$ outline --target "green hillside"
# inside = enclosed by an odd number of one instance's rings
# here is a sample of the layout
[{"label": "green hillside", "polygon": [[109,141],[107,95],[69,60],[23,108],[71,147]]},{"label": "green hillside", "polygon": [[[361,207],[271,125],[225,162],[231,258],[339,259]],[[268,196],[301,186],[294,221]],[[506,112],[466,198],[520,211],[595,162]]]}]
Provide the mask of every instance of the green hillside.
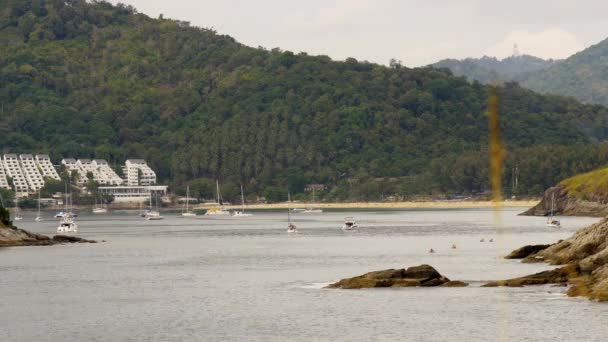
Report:
[{"label": "green hillside", "polygon": [[598,44],[588,48],[553,66],[548,69],[526,75],[519,80],[522,85],[533,90],[544,93],[551,93],[575,97],[579,100],[588,103],[595,103],[608,105],[608,38]]},{"label": "green hillside", "polygon": [[494,57],[485,56],[481,58],[467,58],[462,60],[452,59],[446,59],[431,65],[436,68],[446,68],[450,70],[457,76],[463,76],[470,80],[475,80],[487,84],[499,83],[511,81],[524,74],[546,69],[558,63],[558,61],[552,60],[546,60],[536,57],[528,55],[506,57],[500,61]]},{"label": "green hillside", "polygon": [[[117,163],[131,157],[146,158],[163,180],[177,187],[189,182],[196,195],[210,196],[212,180],[217,178],[236,194],[241,181],[249,193],[283,196],[288,185],[294,193],[302,192],[306,183],[324,183],[331,189],[319,195],[336,199],[368,199],[395,194],[466,193],[487,190],[487,123],[484,115],[490,88],[433,68],[410,69],[397,64],[387,67],[349,58],[343,62],[276,49],[250,48],[212,30],[192,27],[187,23],[168,19],[152,19],[126,6],[113,6],[105,2],[76,0],[0,1],[0,146],[4,152],[48,152],[55,161],[66,156],[103,158]],[[498,89],[505,140],[509,151],[505,183],[511,181],[511,170],[518,164],[520,193],[541,193],[546,187],[570,175],[605,164],[606,146],[597,145],[608,136],[608,110],[602,107],[582,105],[573,99],[535,94],[512,83]]]}]

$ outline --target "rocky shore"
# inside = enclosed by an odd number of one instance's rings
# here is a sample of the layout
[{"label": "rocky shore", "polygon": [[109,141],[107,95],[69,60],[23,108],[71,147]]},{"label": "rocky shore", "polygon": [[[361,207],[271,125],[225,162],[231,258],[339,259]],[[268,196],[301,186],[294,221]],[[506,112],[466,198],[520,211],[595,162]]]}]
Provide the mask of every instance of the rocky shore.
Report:
[{"label": "rocky shore", "polygon": [[566,185],[560,184],[546,190],[541,201],[537,204],[521,214],[527,216],[546,216],[550,215],[552,198],[554,199],[554,215],[569,216],[579,216],[602,217],[608,216],[608,204],[605,197],[599,194],[583,196],[576,191],[569,190]]},{"label": "rocky shore", "polygon": [[47,246],[68,243],[97,243],[93,240],[88,240],[72,236],[58,235],[51,237],[39,234],[32,233],[22,229],[20,229],[4,223],[0,223],[0,247],[31,246]]},{"label": "rocky shore", "polygon": [[435,287],[439,286],[446,287],[463,287],[469,285],[459,281],[453,281],[442,275],[432,267],[428,265],[421,265],[402,269],[392,269],[370,272],[356,277],[343,279],[326,287],[329,288],[350,289],[400,287]]},{"label": "rocky shore", "polygon": [[510,256],[516,256],[524,262],[532,263],[541,262],[563,266],[552,270],[542,272],[527,276],[506,280],[491,282],[483,286],[517,286],[547,284],[554,284],[571,285],[567,293],[571,296],[581,296],[600,301],[608,301],[608,218],[604,218],[601,222],[580,230],[571,237],[544,248],[532,246],[527,246],[513,252]]}]

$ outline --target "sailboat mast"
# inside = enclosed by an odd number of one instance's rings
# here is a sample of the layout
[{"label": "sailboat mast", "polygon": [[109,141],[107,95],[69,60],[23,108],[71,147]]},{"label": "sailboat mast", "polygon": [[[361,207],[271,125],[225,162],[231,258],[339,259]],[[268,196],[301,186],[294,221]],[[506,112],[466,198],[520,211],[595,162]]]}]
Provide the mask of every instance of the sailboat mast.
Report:
[{"label": "sailboat mast", "polygon": [[290,193],[288,192],[287,206],[288,218],[288,223],[291,223],[290,218]]},{"label": "sailboat mast", "polygon": [[186,201],[186,212],[188,212],[189,208],[189,186],[187,186]]},{"label": "sailboat mast", "polygon": [[243,188],[242,184],[240,184],[241,195],[242,207],[242,211],[244,214],[245,208],[244,195]]},{"label": "sailboat mast", "polygon": [[219,186],[219,182],[216,178],[216,189],[217,199],[218,205],[221,207],[222,206],[220,198],[220,191]]}]

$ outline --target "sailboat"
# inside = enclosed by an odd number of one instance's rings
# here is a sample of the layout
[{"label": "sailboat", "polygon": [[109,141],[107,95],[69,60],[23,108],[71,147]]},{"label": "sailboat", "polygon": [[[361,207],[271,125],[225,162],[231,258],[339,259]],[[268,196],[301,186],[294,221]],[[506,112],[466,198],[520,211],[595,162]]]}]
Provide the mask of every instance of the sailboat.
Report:
[{"label": "sailboat", "polygon": [[95,195],[95,205],[93,209],[92,208],[92,213],[96,214],[107,213],[107,209],[103,206],[103,202],[100,207],[99,205],[98,207],[97,203],[97,198]]},{"label": "sailboat", "polygon": [[219,207],[209,209],[205,214],[205,216],[216,215],[230,215],[230,212],[224,209],[223,206],[221,198],[219,186],[219,183],[216,179],[216,186],[217,202],[219,206]]},{"label": "sailboat", "polygon": [[555,219],[553,215],[554,211],[554,194],[552,194],[551,207],[550,215],[547,219],[546,226],[551,227],[557,228],[561,227],[561,224],[559,220]]},{"label": "sailboat", "polygon": [[288,192],[287,208],[288,220],[287,232],[290,233],[298,233],[296,225],[291,222],[290,211],[289,205],[291,201],[290,200],[290,193]]},{"label": "sailboat", "polygon": [[165,218],[160,214],[160,213],[158,209],[158,200],[159,199],[155,198],[156,202],[156,210],[152,210],[152,193],[150,193],[150,210],[147,211],[145,215],[145,219],[148,220],[161,220]]},{"label": "sailboat", "polygon": [[[305,213],[321,213],[324,211],[321,209],[312,207],[311,205],[304,210],[300,212]],[[313,196],[312,202],[314,205],[315,201],[315,189],[314,187],[312,188]]]},{"label": "sailboat", "polygon": [[242,206],[241,211],[234,211],[233,215],[231,216],[238,217],[249,217],[253,215],[251,213],[247,213],[245,212],[245,208],[244,195],[242,183],[240,187],[241,193],[241,198]]},{"label": "sailboat", "polygon": [[198,215],[194,212],[195,211],[189,210],[189,201],[190,195],[189,190],[189,186],[187,186],[186,197],[185,211],[182,212],[181,216],[184,217],[194,217]]},{"label": "sailboat", "polygon": [[16,193],[15,195],[15,207],[14,211],[15,215],[13,219],[15,221],[19,221],[23,219],[23,218],[20,214],[20,209],[18,203],[18,197]]},{"label": "sailboat", "polygon": [[58,227],[57,228],[57,232],[62,233],[78,232],[78,226],[73,219],[77,216],[72,213],[71,201],[71,192],[68,198],[68,186],[66,182],[66,193],[65,191],[66,203],[65,211],[60,217],[62,218]]},{"label": "sailboat", "polygon": [[36,218],[35,216],[35,221],[38,222],[43,221],[41,214],[41,194],[39,190],[38,197],[38,210]]}]

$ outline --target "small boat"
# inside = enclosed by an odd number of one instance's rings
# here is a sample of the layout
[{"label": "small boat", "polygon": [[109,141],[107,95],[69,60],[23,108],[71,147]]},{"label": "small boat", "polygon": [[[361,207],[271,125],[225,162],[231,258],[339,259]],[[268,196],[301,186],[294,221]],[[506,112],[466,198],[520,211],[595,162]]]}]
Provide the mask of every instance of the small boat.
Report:
[{"label": "small boat", "polygon": [[195,212],[189,209],[189,199],[190,195],[189,190],[189,186],[187,186],[186,197],[185,209],[181,214],[182,217],[196,217],[197,215]]},{"label": "small boat", "polygon": [[348,231],[349,230],[353,230],[358,227],[357,226],[355,221],[353,217],[346,217],[344,221],[344,223],[342,227],[342,230]]},{"label": "small boat", "polygon": [[230,215],[229,211],[224,209],[222,204],[223,202],[221,198],[221,196],[219,187],[219,183],[216,179],[216,186],[217,202],[219,206],[219,207],[208,209],[206,213],[205,212],[205,216],[220,215]]},{"label": "small boat", "polygon": [[249,217],[253,215],[250,213],[246,213],[245,210],[245,206],[243,188],[241,183],[241,198],[242,206],[241,211],[234,211],[232,215],[234,217]]},{"label": "small boat", "polygon": [[290,200],[290,194],[288,191],[287,210],[288,218],[287,233],[298,233],[297,228],[295,224],[291,222],[290,210],[289,206]]},{"label": "small boat", "polygon": [[556,228],[560,228],[561,226],[561,224],[559,220],[555,219],[553,215],[554,209],[554,194],[552,194],[551,208],[550,215],[547,219],[546,226]]},{"label": "small boat", "polygon": [[78,230],[78,226],[74,221],[72,217],[68,216],[63,218],[60,222],[59,226],[57,228],[57,232],[60,233],[66,233],[77,232]]},{"label": "small boat", "polygon": [[296,213],[302,213],[306,211],[306,209],[300,208],[295,208],[291,209],[291,212]]},{"label": "small boat", "polygon": [[455,249],[457,248],[456,245],[457,244],[452,244],[452,247],[450,248]]}]

